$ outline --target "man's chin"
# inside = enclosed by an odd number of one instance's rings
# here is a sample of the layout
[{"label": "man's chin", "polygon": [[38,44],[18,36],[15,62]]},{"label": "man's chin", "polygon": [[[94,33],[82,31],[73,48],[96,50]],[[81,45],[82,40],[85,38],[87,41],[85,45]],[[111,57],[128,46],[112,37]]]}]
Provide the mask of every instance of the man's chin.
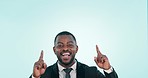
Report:
[{"label": "man's chin", "polygon": [[58,59],[61,64],[62,65],[66,66],[70,66],[73,65],[74,61],[74,57],[66,58],[60,57],[62,58],[58,58]]},{"label": "man's chin", "polygon": [[66,66],[72,65],[73,63],[74,62],[70,60],[64,61],[66,60],[62,61],[62,64]]},{"label": "man's chin", "polygon": [[72,63],[69,61],[64,61],[62,62],[64,65],[68,65]]}]

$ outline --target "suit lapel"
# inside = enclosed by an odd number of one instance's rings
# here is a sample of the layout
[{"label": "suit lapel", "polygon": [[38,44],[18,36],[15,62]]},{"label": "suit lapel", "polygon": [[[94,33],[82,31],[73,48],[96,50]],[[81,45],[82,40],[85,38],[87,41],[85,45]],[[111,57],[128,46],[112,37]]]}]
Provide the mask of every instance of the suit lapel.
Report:
[{"label": "suit lapel", "polygon": [[84,67],[81,63],[77,62],[77,78],[85,78],[85,71]]},{"label": "suit lapel", "polygon": [[59,72],[58,67],[56,62],[53,66],[53,71],[51,75],[52,77],[50,78],[59,78]]}]

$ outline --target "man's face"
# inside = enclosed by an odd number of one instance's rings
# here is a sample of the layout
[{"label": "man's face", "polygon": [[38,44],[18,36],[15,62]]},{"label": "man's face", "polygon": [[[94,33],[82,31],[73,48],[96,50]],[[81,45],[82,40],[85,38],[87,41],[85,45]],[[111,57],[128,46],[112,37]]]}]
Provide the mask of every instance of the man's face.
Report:
[{"label": "man's face", "polygon": [[76,54],[78,50],[78,45],[77,47],[76,43],[71,35],[59,35],[56,40],[55,42],[55,46],[53,48],[56,55],[59,61],[62,65],[67,66],[72,65],[74,63],[75,55]]}]

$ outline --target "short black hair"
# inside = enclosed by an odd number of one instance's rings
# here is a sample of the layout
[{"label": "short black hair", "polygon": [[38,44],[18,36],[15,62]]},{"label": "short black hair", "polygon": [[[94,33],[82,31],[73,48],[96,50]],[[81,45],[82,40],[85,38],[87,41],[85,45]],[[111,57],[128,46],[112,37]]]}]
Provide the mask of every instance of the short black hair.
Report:
[{"label": "short black hair", "polygon": [[58,33],[55,38],[54,40],[54,44],[55,44],[57,37],[61,35],[71,35],[76,43],[76,39],[75,36],[71,33],[67,31],[63,31],[59,33]]}]

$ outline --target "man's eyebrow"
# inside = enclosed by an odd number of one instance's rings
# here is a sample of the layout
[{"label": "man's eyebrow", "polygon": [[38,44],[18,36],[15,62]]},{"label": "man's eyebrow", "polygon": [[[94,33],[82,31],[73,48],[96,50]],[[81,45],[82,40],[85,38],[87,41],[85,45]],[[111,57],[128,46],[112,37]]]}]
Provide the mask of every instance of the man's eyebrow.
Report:
[{"label": "man's eyebrow", "polygon": [[73,41],[69,41],[68,43],[75,43]]},{"label": "man's eyebrow", "polygon": [[[75,43],[73,41],[69,41],[68,43],[67,41],[67,44],[71,43]],[[63,44],[65,43],[59,42],[56,43],[59,44]]]},{"label": "man's eyebrow", "polygon": [[64,44],[61,42],[57,42],[57,44]]}]

